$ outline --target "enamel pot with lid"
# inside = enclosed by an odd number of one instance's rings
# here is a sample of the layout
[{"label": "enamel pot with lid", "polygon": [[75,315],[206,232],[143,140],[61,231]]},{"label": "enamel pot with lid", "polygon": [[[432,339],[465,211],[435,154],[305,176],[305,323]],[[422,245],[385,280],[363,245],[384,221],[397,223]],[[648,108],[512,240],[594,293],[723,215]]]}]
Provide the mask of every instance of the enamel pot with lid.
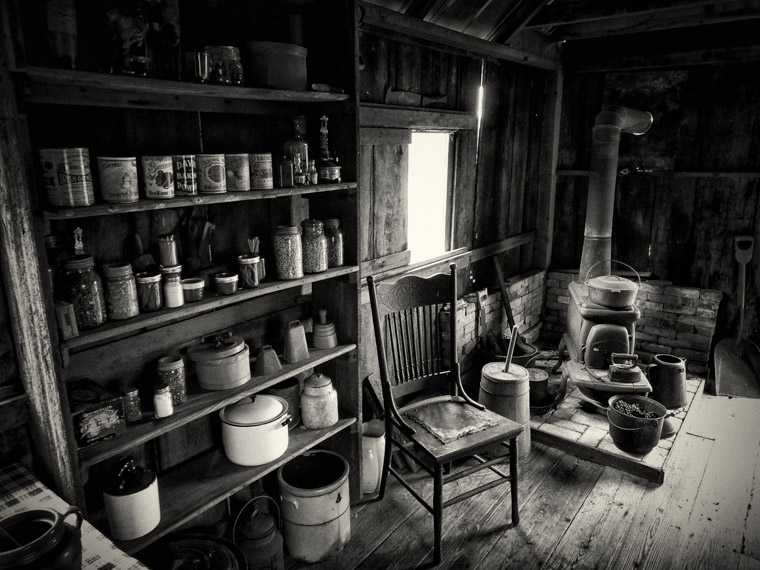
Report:
[{"label": "enamel pot with lid", "polygon": [[598,262],[591,266],[587,272],[585,283],[588,289],[590,300],[594,303],[601,305],[608,308],[614,308],[618,309],[628,307],[634,304],[637,295],[640,288],[641,281],[639,275],[631,266],[616,260],[609,260],[625,266],[632,270],[637,276],[638,284],[626,278],[611,274],[599,276],[588,279],[588,275],[595,266],[606,261],[606,260]]},{"label": "enamel pot with lid", "polygon": [[239,465],[250,466],[262,465],[275,460],[285,453],[288,446],[288,424],[290,417],[287,401],[279,396],[258,394],[226,407],[219,412],[222,423],[222,436],[225,453],[229,460]]}]

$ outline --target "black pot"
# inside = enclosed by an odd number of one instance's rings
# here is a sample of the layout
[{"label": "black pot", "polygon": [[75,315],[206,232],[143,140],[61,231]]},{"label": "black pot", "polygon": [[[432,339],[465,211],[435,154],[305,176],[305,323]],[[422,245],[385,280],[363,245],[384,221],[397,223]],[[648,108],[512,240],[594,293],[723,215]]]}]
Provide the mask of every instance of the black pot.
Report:
[{"label": "black pot", "polygon": [[[80,570],[82,558],[81,537],[82,512],[78,507],[72,506],[62,515],[50,509],[31,510],[16,514],[0,521],[0,570]],[[63,521],[73,513],[76,517],[75,525],[68,524]]]}]

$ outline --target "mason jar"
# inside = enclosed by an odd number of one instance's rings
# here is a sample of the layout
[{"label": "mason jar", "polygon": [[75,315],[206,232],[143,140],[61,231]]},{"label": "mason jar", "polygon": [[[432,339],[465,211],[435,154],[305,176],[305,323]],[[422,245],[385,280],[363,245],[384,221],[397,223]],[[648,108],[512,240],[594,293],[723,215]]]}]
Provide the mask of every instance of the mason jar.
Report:
[{"label": "mason jar", "polygon": [[301,237],[297,227],[293,226],[278,226],[273,241],[276,274],[278,279],[283,280],[290,280],[303,277],[303,261]]},{"label": "mason jar", "polygon": [[105,286],[107,313],[108,318],[115,320],[124,320],[137,316],[139,312],[139,307],[136,283],[131,264],[126,262],[103,264],[103,271],[106,278]]},{"label": "mason jar", "polygon": [[89,255],[75,255],[67,259],[64,263],[64,274],[62,280],[62,293],[64,300],[70,302],[73,306],[76,323],[79,330],[94,329],[106,323],[107,313],[103,288],[101,280],[94,268],[94,258]]},{"label": "mason jar", "polygon": [[307,219],[302,222],[303,234],[302,240],[303,258],[303,269],[304,273],[317,273],[326,271],[328,267],[327,239],[324,233],[324,228],[322,220]]}]

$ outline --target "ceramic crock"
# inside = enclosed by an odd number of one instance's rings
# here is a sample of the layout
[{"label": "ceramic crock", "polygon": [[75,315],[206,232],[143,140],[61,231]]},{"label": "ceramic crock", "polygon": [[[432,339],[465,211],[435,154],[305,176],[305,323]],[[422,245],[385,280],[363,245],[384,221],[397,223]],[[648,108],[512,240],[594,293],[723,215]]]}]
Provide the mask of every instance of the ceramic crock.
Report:
[{"label": "ceramic crock", "polygon": [[[18,544],[13,546],[7,538],[0,541],[0,569],[29,570],[80,570],[82,558],[81,543],[81,526],[83,519],[82,511],[77,506],[72,506],[63,515],[51,509],[42,509],[25,511],[3,519],[0,523],[4,536],[10,537]],[[76,517],[74,526],[64,521],[73,513]]]}]

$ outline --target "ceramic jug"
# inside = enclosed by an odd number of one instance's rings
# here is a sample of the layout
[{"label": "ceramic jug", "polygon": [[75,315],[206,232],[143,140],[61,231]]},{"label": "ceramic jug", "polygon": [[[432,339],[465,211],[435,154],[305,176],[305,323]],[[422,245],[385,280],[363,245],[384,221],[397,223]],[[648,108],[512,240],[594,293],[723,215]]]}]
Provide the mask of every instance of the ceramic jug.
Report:
[{"label": "ceramic jug", "polygon": [[686,393],[686,359],[667,354],[654,355],[653,362],[648,369],[649,380],[653,389],[649,397],[659,402],[667,408],[672,409],[683,407],[687,404]]},{"label": "ceramic jug", "polygon": [[384,460],[385,446],[385,429],[383,420],[376,419],[362,424],[362,492],[369,495],[377,493],[380,486]]}]

